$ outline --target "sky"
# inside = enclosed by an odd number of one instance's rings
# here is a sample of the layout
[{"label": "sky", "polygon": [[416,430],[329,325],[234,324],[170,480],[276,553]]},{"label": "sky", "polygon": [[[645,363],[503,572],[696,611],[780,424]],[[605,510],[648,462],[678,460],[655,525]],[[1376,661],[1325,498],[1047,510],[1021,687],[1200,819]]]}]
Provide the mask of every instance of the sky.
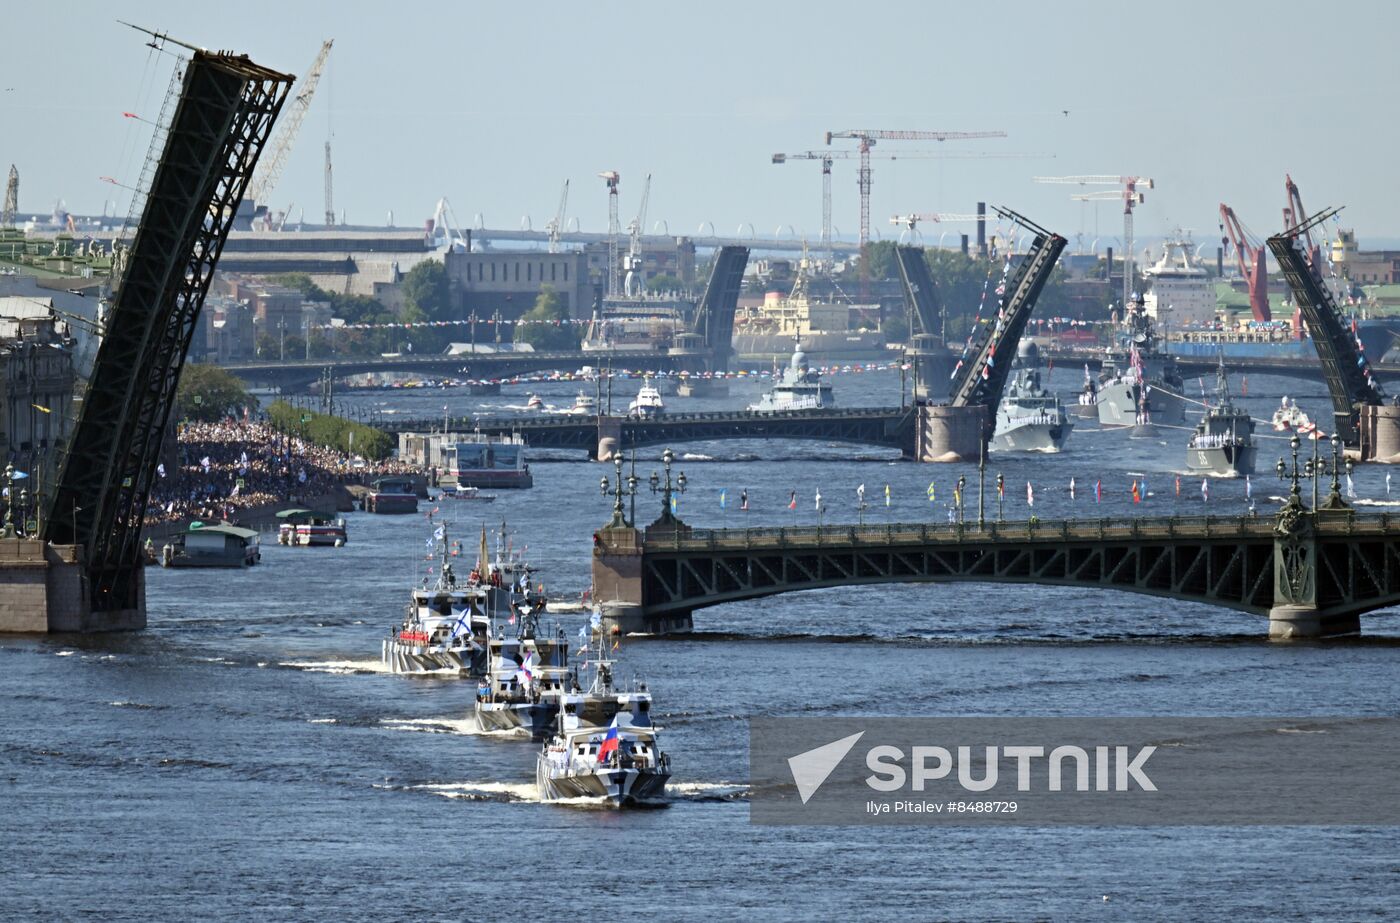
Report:
[{"label": "sky", "polygon": [[[772,153],[823,149],[825,131],[844,129],[1006,131],[1006,139],[880,143],[876,153],[930,150],[1046,155],[1041,157],[874,161],[871,223],[882,238],[898,235],[889,217],[912,212],[968,213],[978,200],[1010,207],[1069,238],[1073,248],[1111,245],[1123,232],[1119,205],[1071,201],[1079,187],[1033,183],[1033,175],[1134,174],[1156,181],[1136,215],[1138,240],[1190,228],[1199,244],[1219,238],[1219,202],[1232,205],[1249,231],[1262,237],[1281,229],[1285,173],[1291,173],[1309,210],[1345,204],[1340,222],[1366,239],[1400,236],[1400,193],[1392,168],[1399,130],[1392,104],[1400,76],[1400,5],[1382,2],[1312,4],[1306,17],[1267,2],[877,2],[533,3],[191,2],[88,3],[7,5],[6,52],[0,60],[0,172],[14,162],[21,174],[20,213],[48,213],[59,198],[76,213],[127,212],[129,192],[98,177],[136,182],[152,128],[121,113],[157,117],[172,65],[115,15],[204,47],[245,52],[260,64],[301,75],[326,37],[335,40],[330,62],[271,204],[323,215],[323,144],[333,138],[336,210],[354,224],[419,226],[445,195],[463,226],[542,229],[558,208],[562,183],[570,179],[568,214],[584,230],[606,230],[608,196],[599,171],[620,171],[622,225],[636,213],[645,175],[653,175],[648,230],[817,238],[820,227],[820,166],[815,161],[772,165]],[[859,220],[855,162],[837,160],[833,177],[833,222],[841,236],[855,237]],[[933,243],[940,230],[924,225],[924,240]]]}]

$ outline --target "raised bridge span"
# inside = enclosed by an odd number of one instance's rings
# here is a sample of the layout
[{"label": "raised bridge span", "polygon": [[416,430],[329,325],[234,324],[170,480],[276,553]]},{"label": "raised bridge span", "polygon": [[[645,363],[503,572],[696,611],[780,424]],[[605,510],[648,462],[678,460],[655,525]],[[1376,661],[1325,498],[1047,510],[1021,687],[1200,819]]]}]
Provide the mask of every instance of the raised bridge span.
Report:
[{"label": "raised bridge span", "polygon": [[1310,512],[1295,498],[1275,517],[1220,517],[938,524],[920,523],[748,529],[695,529],[668,515],[640,531],[618,518],[595,534],[593,561],[594,597],[624,630],[669,631],[689,629],[697,609],[801,590],[870,584],[975,582],[1040,584],[1118,590],[1214,605],[1268,619],[1271,639],[1308,638],[1357,633],[1361,614],[1400,604],[1400,522],[1388,516],[1360,517],[1334,498],[1336,508]]}]

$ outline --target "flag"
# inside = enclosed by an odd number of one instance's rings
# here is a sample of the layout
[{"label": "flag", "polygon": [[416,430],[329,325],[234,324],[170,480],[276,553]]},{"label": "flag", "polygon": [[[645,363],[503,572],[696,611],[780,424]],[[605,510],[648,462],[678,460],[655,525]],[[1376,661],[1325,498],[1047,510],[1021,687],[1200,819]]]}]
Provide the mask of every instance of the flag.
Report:
[{"label": "flag", "polygon": [[1075,479],[1072,475],[1069,486],[1069,495],[1071,500],[1074,500],[1076,496],[1076,486]]},{"label": "flag", "polygon": [[1181,489],[1181,480],[1178,475],[1175,479],[1175,490],[1176,496],[1180,497]]},{"label": "flag", "polygon": [[1095,499],[1096,503],[1101,501],[1101,496],[1102,492],[1101,487],[1101,479],[1097,479],[1095,487]]},{"label": "flag", "polygon": [[1202,498],[1203,502],[1208,502],[1209,496],[1209,492],[1208,479],[1203,479],[1201,487]]},{"label": "flag", "polygon": [[934,482],[931,481],[927,488],[927,497],[930,502],[936,502],[936,490]]},{"label": "flag", "polygon": [[534,681],[534,675],[530,668],[530,663],[534,655],[534,651],[527,651],[525,654],[515,675],[518,681],[523,685],[528,685]]},{"label": "flag", "polygon": [[678,511],[678,503],[679,497],[678,493],[672,493],[670,500],[670,510],[672,515],[676,515]]},{"label": "flag", "polygon": [[1141,503],[1141,495],[1138,481],[1136,479],[1132,482],[1131,491],[1132,498],[1134,503]]},{"label": "flag", "polygon": [[610,756],[617,752],[619,745],[617,719],[615,714],[606,734],[598,749],[597,756],[597,763],[601,765],[605,763]]},{"label": "flag", "polygon": [[434,541],[445,541],[445,523],[440,523],[435,530],[433,534]]},{"label": "flag", "polygon": [[741,490],[740,507],[741,511],[747,511],[749,508],[749,501],[747,489]]},{"label": "flag", "polygon": [[821,493],[819,487],[815,494],[815,510],[820,511],[822,507],[822,498]]},{"label": "flag", "polygon": [[157,473],[160,478],[165,478],[166,476],[165,466],[164,467],[163,463],[157,465]]},{"label": "flag", "polygon": [[457,638],[460,633],[469,623],[468,617],[471,609],[467,608],[457,612],[450,613],[458,618],[457,619],[445,643],[450,644]]},{"label": "flag", "polygon": [[889,484],[885,484],[884,491],[885,505],[888,509],[891,505],[891,489]]},{"label": "flag", "polygon": [[1032,484],[1028,480],[1026,485],[1027,503],[1028,507],[1033,507],[1034,503],[1034,494]]},{"label": "flag", "polygon": [[51,409],[42,405],[36,403],[32,403],[32,407],[44,413],[48,414],[52,413]]},{"label": "flag", "polygon": [[999,479],[998,482],[997,487],[999,499],[1004,498],[1004,481]]},{"label": "flag", "polygon": [[579,647],[578,654],[584,654],[588,649],[589,639],[588,626],[584,625],[579,628]]},{"label": "flag", "polygon": [[1252,499],[1252,486],[1250,477],[1247,473],[1246,477],[1245,490],[1246,499]]},{"label": "flag", "polygon": [[200,464],[207,474],[211,467],[211,461],[208,456],[204,456],[201,460]]},{"label": "flag", "polygon": [[1354,487],[1351,474],[1346,474],[1347,496],[1350,499],[1356,499],[1357,497]]},{"label": "flag", "polygon": [[864,507],[865,497],[865,486],[862,482],[857,488],[858,504]]},{"label": "flag", "polygon": [[797,495],[794,489],[790,494],[790,501],[787,507],[792,510],[795,510],[797,506]]},{"label": "flag", "polygon": [[1391,474],[1387,472],[1385,480],[1387,498],[1389,498],[1391,493]]},{"label": "flag", "polygon": [[1140,492],[1143,499],[1148,498],[1148,488],[1145,477],[1141,478],[1140,488]]},{"label": "flag", "polygon": [[727,507],[727,489],[721,489],[719,493],[719,506],[721,510],[725,510]]}]

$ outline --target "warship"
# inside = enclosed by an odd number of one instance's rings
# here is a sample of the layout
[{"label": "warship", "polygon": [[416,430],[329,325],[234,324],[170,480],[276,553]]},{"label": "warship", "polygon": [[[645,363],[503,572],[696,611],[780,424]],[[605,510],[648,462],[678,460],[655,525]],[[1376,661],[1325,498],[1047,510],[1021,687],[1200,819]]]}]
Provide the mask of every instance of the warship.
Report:
[{"label": "warship", "polygon": [[494,619],[504,619],[522,603],[535,604],[528,587],[529,569],[499,552],[493,562],[488,554],[486,531],[483,527],[477,565],[465,580],[459,579],[451,560],[461,552],[449,539],[443,522],[428,541],[429,550],[438,552],[437,567],[413,589],[404,619],[381,644],[381,662],[393,673],[422,673],[450,671],[477,677],[486,675],[488,644]]},{"label": "warship", "polygon": [[1186,457],[1188,471],[1223,476],[1249,475],[1254,472],[1256,448],[1253,443],[1254,422],[1244,410],[1233,405],[1229,391],[1223,358],[1217,372],[1217,401],[1215,406],[1208,408],[1188,441]]},{"label": "warship", "polygon": [[1106,350],[1098,383],[1096,405],[1099,424],[1105,427],[1123,427],[1142,426],[1148,423],[1179,424],[1185,422],[1184,383],[1178,370],[1175,357],[1163,351],[1152,320],[1145,312],[1143,299],[1139,298],[1131,307],[1116,344]]},{"label": "warship", "polygon": [[599,621],[596,612],[593,622],[600,643],[596,654],[589,654],[593,677],[586,692],[571,692],[560,695],[555,732],[537,756],[536,781],[540,801],[578,800],[613,808],[631,807],[662,798],[670,773],[670,758],[659,749],[658,729],[651,720],[651,696],[644,682],[638,682],[628,691],[614,686],[612,664],[604,650],[606,641],[596,629]]},{"label": "warship", "polygon": [[772,388],[756,403],[749,406],[748,410],[761,412],[818,409],[835,405],[831,385],[822,382],[819,371],[809,366],[799,335],[794,337],[794,350],[788,365],[780,370],[775,369]]},{"label": "warship", "polygon": [[504,626],[497,625],[497,634],[488,644],[488,672],[478,685],[475,712],[478,727],[484,731],[526,731],[534,740],[543,741],[556,723],[560,696],[579,687],[577,677],[568,671],[568,640],[560,627],[551,634],[540,634],[538,621],[544,600],[520,599],[510,620],[518,627],[513,637],[507,637]]},{"label": "warship", "polygon": [[990,446],[991,451],[1045,452],[1052,453],[1061,451],[1075,425],[1057,397],[1041,385],[1039,351],[1034,342],[1026,340],[1020,343],[1013,369],[1013,376],[997,409],[994,434]]}]

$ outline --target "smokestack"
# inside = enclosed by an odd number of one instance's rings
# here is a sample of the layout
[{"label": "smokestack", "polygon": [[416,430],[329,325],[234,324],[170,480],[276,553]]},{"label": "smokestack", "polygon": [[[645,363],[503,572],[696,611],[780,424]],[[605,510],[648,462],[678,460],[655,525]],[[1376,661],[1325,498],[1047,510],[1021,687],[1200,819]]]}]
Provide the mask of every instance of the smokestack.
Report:
[{"label": "smokestack", "polygon": [[977,221],[977,248],[978,256],[984,259],[987,257],[986,234],[986,206],[985,202],[978,202],[976,207]]},{"label": "smokestack", "polygon": [[1113,249],[1111,246],[1107,248],[1107,255],[1105,277],[1106,280],[1111,280],[1113,271]]},{"label": "smokestack", "polygon": [[1224,247],[1217,247],[1217,275],[1219,278],[1223,278],[1223,261]]},{"label": "smokestack", "polygon": [[965,234],[961,234],[961,252],[964,257],[967,257],[969,253],[969,235]]}]

